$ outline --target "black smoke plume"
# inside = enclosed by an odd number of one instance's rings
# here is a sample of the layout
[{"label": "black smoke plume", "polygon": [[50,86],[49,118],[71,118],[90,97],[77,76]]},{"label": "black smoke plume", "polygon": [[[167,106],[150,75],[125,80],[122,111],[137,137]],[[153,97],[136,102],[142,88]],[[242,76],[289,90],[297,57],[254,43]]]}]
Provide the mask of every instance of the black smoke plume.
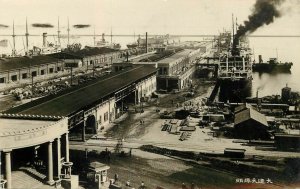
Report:
[{"label": "black smoke plume", "polygon": [[36,23],[32,24],[33,27],[46,28],[53,28],[54,26],[50,24],[46,23]]},{"label": "black smoke plume", "polygon": [[78,25],[73,25],[74,28],[86,28],[90,27],[90,25],[82,24],[76,24]]},{"label": "black smoke plume", "polygon": [[251,33],[255,31],[260,27],[264,25],[268,25],[273,22],[275,18],[277,18],[281,16],[281,12],[279,10],[279,6],[286,0],[257,0],[254,6],[252,14],[248,17],[248,20],[244,21],[244,24],[239,26],[239,27],[234,37],[233,44],[233,54],[237,55],[237,46],[239,43],[239,39],[242,37],[246,34]]},{"label": "black smoke plume", "polygon": [[0,24],[0,28],[8,28],[9,26],[8,25]]}]

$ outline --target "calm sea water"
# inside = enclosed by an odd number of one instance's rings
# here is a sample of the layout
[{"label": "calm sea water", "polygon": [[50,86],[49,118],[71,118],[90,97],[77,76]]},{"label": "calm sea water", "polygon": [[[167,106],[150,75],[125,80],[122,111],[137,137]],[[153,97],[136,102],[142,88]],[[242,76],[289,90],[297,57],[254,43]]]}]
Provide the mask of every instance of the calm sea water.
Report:
[{"label": "calm sea water", "polygon": [[[293,66],[290,74],[263,74],[253,73],[252,96],[255,96],[258,89],[259,93],[259,96],[263,96],[281,93],[281,89],[287,85],[292,88],[293,91],[300,91],[300,38],[292,38],[284,37],[286,38],[272,37],[250,37],[250,47],[254,50],[255,60],[258,60],[258,56],[260,53],[263,57],[263,60],[266,61],[271,57],[276,57],[278,53],[278,57],[279,61],[286,62],[293,62]],[[81,43],[83,46],[88,45],[93,45],[93,37],[81,37],[71,39],[71,43]],[[117,42],[121,44],[122,48],[126,48],[126,44],[134,42],[134,37],[114,37],[112,42]],[[24,51],[25,37],[16,37],[16,47],[19,53],[23,53]],[[38,37],[29,37],[29,43],[30,47],[35,46],[42,46],[42,37],[40,36]],[[0,37],[0,40],[5,39],[9,39],[9,45],[5,48],[0,46],[0,54],[5,53],[11,53],[12,37]],[[202,38],[190,38],[186,37],[181,39],[181,41],[190,40],[202,40]],[[52,36],[48,36],[48,41],[54,43],[58,40]],[[67,39],[60,39],[63,46],[67,45]],[[110,37],[106,37],[106,40],[111,41]],[[101,37],[97,37],[97,41],[101,39]],[[136,36],[135,40],[138,38]]]}]

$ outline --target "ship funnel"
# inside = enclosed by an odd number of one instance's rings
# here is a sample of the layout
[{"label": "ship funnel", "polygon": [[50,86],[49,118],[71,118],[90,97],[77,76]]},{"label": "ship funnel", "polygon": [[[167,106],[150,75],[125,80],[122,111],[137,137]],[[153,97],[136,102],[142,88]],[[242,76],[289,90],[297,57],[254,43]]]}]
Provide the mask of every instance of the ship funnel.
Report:
[{"label": "ship funnel", "polygon": [[43,33],[43,47],[47,47],[47,33]]},{"label": "ship funnel", "polygon": [[263,63],[262,55],[259,55],[258,59],[259,57],[259,63]]}]

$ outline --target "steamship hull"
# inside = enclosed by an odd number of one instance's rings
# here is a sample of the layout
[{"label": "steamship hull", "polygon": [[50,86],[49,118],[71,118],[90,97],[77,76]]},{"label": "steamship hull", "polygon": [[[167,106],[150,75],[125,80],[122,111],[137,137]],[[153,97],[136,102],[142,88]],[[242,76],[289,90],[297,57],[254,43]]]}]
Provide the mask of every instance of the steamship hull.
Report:
[{"label": "steamship hull", "polygon": [[246,98],[251,96],[252,84],[252,79],[250,78],[242,78],[234,80],[235,79],[227,78],[225,79],[221,78],[223,79],[218,79],[219,87],[220,85],[219,97],[219,101],[222,102],[243,102]]}]

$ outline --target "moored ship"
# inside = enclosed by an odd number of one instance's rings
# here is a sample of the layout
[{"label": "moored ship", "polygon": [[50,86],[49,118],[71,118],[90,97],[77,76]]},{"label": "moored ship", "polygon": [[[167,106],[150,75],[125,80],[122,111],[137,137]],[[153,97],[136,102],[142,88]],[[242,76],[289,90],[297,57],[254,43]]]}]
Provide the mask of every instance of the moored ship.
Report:
[{"label": "moored ship", "polygon": [[248,40],[246,39],[240,39],[238,44],[232,44],[231,48],[226,52],[220,53],[219,64],[219,73],[218,82],[220,86],[219,101],[226,102],[224,101],[239,102],[243,101],[246,97],[251,95],[252,74],[252,70],[251,51],[249,47]]},{"label": "moored ship", "polygon": [[278,62],[277,58],[270,58],[269,61],[265,62],[264,63],[260,54],[259,56],[259,63],[256,63],[252,65],[252,68],[254,72],[264,72],[268,73],[275,72],[284,72],[282,73],[290,72],[293,65],[293,63],[291,62],[286,62],[284,63]]}]

